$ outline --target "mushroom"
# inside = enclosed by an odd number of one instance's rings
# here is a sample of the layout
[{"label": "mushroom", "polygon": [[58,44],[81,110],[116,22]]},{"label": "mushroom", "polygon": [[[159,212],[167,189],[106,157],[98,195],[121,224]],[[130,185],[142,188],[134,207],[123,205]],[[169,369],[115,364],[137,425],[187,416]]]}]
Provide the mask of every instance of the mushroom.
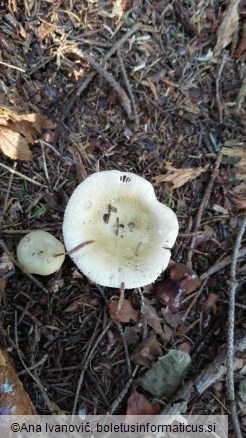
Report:
[{"label": "mushroom", "polygon": [[51,234],[42,230],[35,230],[26,235],[19,243],[17,249],[17,257],[20,264],[26,272],[42,275],[49,275],[60,269],[65,257],[65,249],[62,243]]},{"label": "mushroom", "polygon": [[136,174],[112,170],[95,173],[84,180],[74,191],[66,207],[63,225],[63,231],[65,247],[80,271],[93,281],[101,285],[117,288],[123,286],[127,289],[143,286],[152,283],[167,266],[171,255],[170,251],[176,240],[178,232],[178,222],[175,213],[167,206],[157,200],[153,187],[148,181]]}]

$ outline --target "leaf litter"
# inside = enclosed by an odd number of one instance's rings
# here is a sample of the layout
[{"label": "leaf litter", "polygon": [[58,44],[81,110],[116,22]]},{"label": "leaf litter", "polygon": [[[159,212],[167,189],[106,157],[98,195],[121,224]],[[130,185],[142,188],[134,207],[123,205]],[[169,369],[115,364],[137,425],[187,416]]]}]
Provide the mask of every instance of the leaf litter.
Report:
[{"label": "leaf litter", "polygon": [[[228,19],[231,2],[223,6],[216,2],[208,8],[205,2],[199,3],[199,10],[185,2],[175,2],[176,12],[171,3],[164,11],[162,3],[122,2],[104,4],[104,17],[92,2],[87,2],[86,18],[80,14],[81,2],[77,0],[64,6],[57,2],[50,4],[23,3],[17,11],[8,6],[2,17],[0,47],[1,52],[0,105],[19,115],[45,114],[48,120],[57,120],[57,130],[42,132],[43,122],[33,130],[33,120],[14,120],[1,114],[1,125],[24,139],[32,153],[32,160],[18,160],[19,175],[1,167],[1,198],[6,207],[1,219],[0,232],[10,249],[14,250],[23,234],[31,229],[44,228],[62,238],[63,202],[60,207],[58,194],[61,189],[68,200],[79,181],[96,171],[115,169],[134,172],[154,183],[158,199],[179,213],[180,235],[172,251],[174,261],[186,265],[191,240],[196,234],[196,219],[210,176],[218,150],[228,142],[239,145],[245,141],[245,86],[244,71],[245,51],[235,60],[235,54],[243,35],[243,6],[240,2],[238,26],[228,26],[228,34],[218,33],[226,14]],[[17,334],[21,353],[29,368],[47,353],[49,366],[40,365],[36,370],[45,395],[61,410],[71,414],[84,356],[90,357],[90,366],[86,369],[78,398],[78,407],[89,413],[103,413],[116,406],[116,413],[125,413],[133,385],[128,386],[131,366],[134,385],[144,371],[134,361],[151,366],[159,361],[147,343],[133,361],[132,355],[145,340],[155,335],[163,354],[173,348],[193,352],[200,348],[198,356],[189,373],[189,384],[204,372],[211,375],[210,365],[226,341],[227,324],[220,325],[220,331],[213,329],[219,317],[228,311],[227,294],[229,262],[245,203],[243,171],[236,180],[234,173],[237,158],[224,155],[200,221],[198,237],[193,249],[192,270],[200,277],[221,262],[222,268],[215,271],[183,324],[181,319],[198,290],[180,296],[179,306],[173,314],[169,306],[183,283],[187,292],[189,283],[178,278],[172,297],[173,280],[167,272],[160,276],[158,283],[168,279],[171,284],[162,303],[154,294],[155,284],[144,288],[143,295],[148,301],[141,315],[142,298],[137,290],[126,292],[125,298],[138,316],[117,315],[119,291],[100,288],[81,275],[71,279],[75,265],[67,258],[62,270],[48,284],[49,294],[40,293],[40,285],[17,269],[5,286],[0,328],[2,342],[11,345]],[[113,76],[115,80],[131,99],[131,104],[135,111],[134,121],[126,118],[121,105],[110,84],[90,63],[66,50],[66,45],[78,46]],[[223,374],[217,400],[209,387],[198,398],[187,397],[187,412],[210,413],[211,409],[226,413],[225,378]],[[48,411],[47,400],[40,396],[35,381],[23,371],[16,349],[11,354],[27,392],[41,414]],[[245,298],[239,286],[235,314],[236,343],[245,326]],[[224,47],[215,60],[212,51],[221,36]],[[242,256],[238,263],[237,273],[239,284],[245,275]],[[9,158],[2,153],[0,163],[12,171]],[[111,319],[108,303],[113,294],[116,305]],[[38,178],[48,183],[37,187],[32,183]],[[17,313],[18,329],[15,335],[13,320]],[[226,216],[214,210],[214,206],[228,212]],[[218,101],[221,105],[222,123],[218,114]],[[153,397],[142,393],[150,404]],[[42,138],[42,149],[34,142]],[[118,333],[118,323],[122,326],[122,337]],[[239,384],[239,375],[235,373],[235,385]],[[224,57],[223,70],[217,65]],[[19,205],[17,214],[12,214],[15,205]],[[41,208],[44,213],[33,216]],[[30,180],[22,178],[28,173]],[[118,61],[121,57],[124,69]],[[105,336],[100,338],[105,328]]]}]

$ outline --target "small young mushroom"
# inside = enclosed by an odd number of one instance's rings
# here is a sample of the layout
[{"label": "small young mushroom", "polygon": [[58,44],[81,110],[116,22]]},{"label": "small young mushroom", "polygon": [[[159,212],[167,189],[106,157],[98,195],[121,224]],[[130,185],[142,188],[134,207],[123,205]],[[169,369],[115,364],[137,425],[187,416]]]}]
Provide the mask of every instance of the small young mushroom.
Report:
[{"label": "small young mushroom", "polygon": [[39,230],[35,230],[26,235],[19,243],[17,249],[17,257],[20,264],[26,272],[41,275],[48,275],[53,273],[60,269],[65,257],[65,249],[62,243],[51,234],[45,231]]},{"label": "small young mushroom", "polygon": [[69,254],[79,269],[89,278],[100,285],[118,288],[122,285],[127,289],[143,286],[152,283],[167,266],[171,255],[170,251],[176,240],[178,232],[178,222],[175,213],[168,207],[157,200],[153,187],[150,183],[140,176],[130,173],[114,170],[95,173],[79,184],[73,193],[66,207],[63,226],[64,243]]}]

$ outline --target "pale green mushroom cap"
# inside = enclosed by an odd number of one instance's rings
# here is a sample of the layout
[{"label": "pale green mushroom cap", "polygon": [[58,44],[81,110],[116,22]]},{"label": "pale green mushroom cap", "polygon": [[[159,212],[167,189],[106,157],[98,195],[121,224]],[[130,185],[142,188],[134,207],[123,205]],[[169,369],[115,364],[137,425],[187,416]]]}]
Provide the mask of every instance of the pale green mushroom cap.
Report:
[{"label": "pale green mushroom cap", "polygon": [[[42,230],[35,230],[26,235],[19,243],[17,249],[17,258],[22,267],[26,272],[41,275],[49,275],[60,269],[65,257],[65,249],[62,243],[51,234]],[[58,256],[57,254],[62,254]]]},{"label": "pale green mushroom cap", "polygon": [[157,200],[153,187],[146,179],[132,173],[113,170],[95,173],[84,180],[74,191],[66,207],[63,226],[63,231],[65,246],[69,254],[79,269],[83,273],[93,281],[101,285],[118,288],[123,282],[125,289],[139,287],[152,283],[167,266],[171,255],[170,251],[176,240],[178,232],[178,222],[175,213],[168,207]]}]

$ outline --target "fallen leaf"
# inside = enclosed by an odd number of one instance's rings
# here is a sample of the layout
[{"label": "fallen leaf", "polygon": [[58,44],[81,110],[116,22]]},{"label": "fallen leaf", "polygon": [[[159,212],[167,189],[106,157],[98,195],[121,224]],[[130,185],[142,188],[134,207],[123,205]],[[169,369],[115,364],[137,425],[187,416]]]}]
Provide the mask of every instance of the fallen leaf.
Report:
[{"label": "fallen leaf", "polygon": [[246,49],[246,19],[244,22],[242,34],[240,42],[233,55],[233,56],[237,58],[241,56]]},{"label": "fallen leaf", "polygon": [[28,145],[28,141],[20,134],[11,130],[8,126],[0,126],[0,150],[8,157],[14,160],[32,161],[32,154],[30,150]]},{"label": "fallen leaf", "polygon": [[150,305],[150,304],[146,298],[145,299],[141,306],[141,310],[142,318],[146,320],[148,325],[153,328],[154,331],[162,336],[164,335],[164,333],[161,324],[161,320],[162,320],[158,315],[154,307]]},{"label": "fallen leaf", "polygon": [[218,299],[219,298],[217,294],[211,293],[210,292],[207,298],[204,303],[203,303],[201,307],[202,311],[206,313],[211,309],[213,308]]},{"label": "fallen leaf", "polygon": [[179,347],[179,350],[189,354],[191,352],[192,348],[192,347],[188,342],[184,342],[180,344],[179,343],[178,349]]},{"label": "fallen leaf", "polygon": [[170,277],[173,281],[180,282],[180,287],[183,291],[183,295],[188,295],[193,292],[200,286],[201,282],[196,273],[185,265],[180,263],[175,263],[171,265],[169,269],[169,273]]},{"label": "fallen leaf", "polygon": [[114,346],[117,341],[117,337],[114,331],[109,329],[106,333],[106,340],[107,338],[106,349],[108,353],[111,349],[113,345]]},{"label": "fallen leaf", "polygon": [[35,415],[36,411],[28,395],[25,391],[23,386],[17,374],[14,366],[7,352],[1,349],[0,350],[0,414],[4,413],[7,415]]},{"label": "fallen leaf", "polygon": [[139,311],[136,310],[132,308],[130,301],[125,299],[122,304],[121,308],[119,310],[118,306],[119,302],[115,300],[111,300],[107,303],[109,311],[110,316],[113,321],[117,323],[122,322],[126,323],[131,321],[136,322],[139,320]]},{"label": "fallen leaf", "polygon": [[182,24],[184,28],[185,34],[192,38],[196,36],[197,32],[190,20],[189,13],[188,9],[187,9],[177,0],[173,1],[173,8],[175,13],[176,21]]},{"label": "fallen leaf", "polygon": [[36,37],[41,41],[43,41],[52,31],[56,30],[56,27],[50,23],[42,22],[39,27],[35,29]]},{"label": "fallen leaf", "polygon": [[235,210],[246,210],[246,190],[243,192],[245,193],[239,194],[232,192],[230,192],[231,197],[232,195],[232,202],[234,211]]},{"label": "fallen leaf", "polygon": [[203,243],[208,241],[212,238],[210,237],[216,237],[216,233],[209,225],[205,225],[204,228],[204,229],[196,238],[195,246],[198,247]]},{"label": "fallen leaf", "polygon": [[132,345],[135,346],[139,341],[139,336],[138,332],[141,331],[141,327],[136,326],[132,327],[126,326],[125,329],[125,336],[126,342],[128,346]]},{"label": "fallen leaf", "polygon": [[158,301],[165,304],[169,307],[171,312],[177,312],[182,302],[182,297],[188,295],[194,291],[200,286],[201,282],[196,273],[185,265],[180,263],[172,263],[167,272],[170,278],[165,278],[161,281],[155,284],[154,289],[155,295]]},{"label": "fallen leaf", "polygon": [[219,27],[217,37],[217,41],[215,47],[213,51],[215,57],[219,56],[222,50],[226,47],[231,43],[234,36],[238,31],[239,23],[239,14],[238,9],[240,0],[229,0],[227,8],[223,16],[222,21]]},{"label": "fallen leaf", "polygon": [[222,154],[235,159],[234,165],[235,173],[235,178],[241,181],[244,180],[246,181],[246,171],[245,173],[246,165],[246,143],[242,142],[237,142],[227,141],[229,142],[225,142],[222,148]]},{"label": "fallen leaf", "polygon": [[135,416],[136,417],[146,415],[156,415],[159,410],[159,406],[155,403],[150,403],[144,395],[139,393],[135,388],[134,386],[132,390],[132,391],[127,401],[126,418],[125,417],[126,424],[135,424],[136,420]]},{"label": "fallen leaf", "polygon": [[5,155],[14,160],[31,161],[32,159],[32,154],[28,145],[34,142],[36,138],[42,131],[42,129],[50,129],[56,126],[44,115],[36,113],[18,115],[9,109],[4,107],[0,107],[0,149]]},{"label": "fallen leaf", "polygon": [[156,336],[151,336],[140,343],[137,347],[132,354],[130,358],[136,365],[145,366],[143,367],[149,368],[152,362],[156,360],[158,357],[162,355],[162,350],[158,341],[157,340]]},{"label": "fallen leaf", "polygon": [[156,182],[156,184],[159,184],[163,182],[170,182],[171,184],[171,188],[172,190],[178,188],[182,186],[189,181],[193,180],[208,170],[209,165],[206,165],[203,169],[202,167],[192,168],[177,168],[173,167],[171,163],[169,162],[165,163],[166,173],[163,175],[158,175],[154,178]]},{"label": "fallen leaf", "polygon": [[160,399],[164,399],[169,400],[178,389],[191,364],[191,360],[190,355],[182,351],[178,350],[170,350],[167,354],[159,358],[157,362],[153,363],[150,369],[140,378],[138,382],[141,387],[153,395]]}]

